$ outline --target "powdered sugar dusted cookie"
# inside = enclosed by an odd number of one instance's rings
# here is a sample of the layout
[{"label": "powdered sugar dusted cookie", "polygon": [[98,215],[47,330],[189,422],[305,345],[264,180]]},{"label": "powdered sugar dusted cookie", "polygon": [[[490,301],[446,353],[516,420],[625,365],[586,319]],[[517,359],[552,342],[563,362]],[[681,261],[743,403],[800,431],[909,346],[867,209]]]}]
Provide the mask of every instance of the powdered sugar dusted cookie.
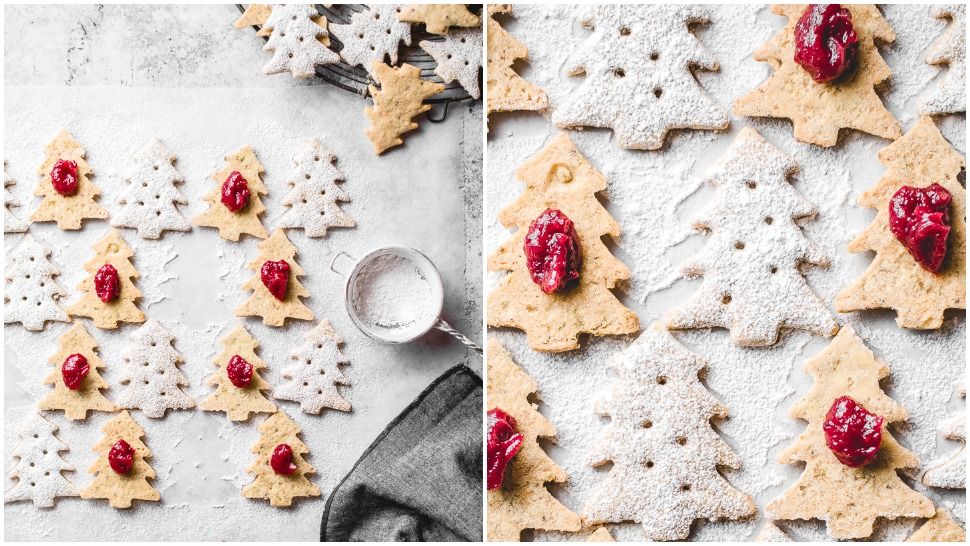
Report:
[{"label": "powdered sugar dusted cookie", "polygon": [[188,203],[176,185],[184,182],[183,177],[174,166],[175,156],[157,139],[153,139],[134,154],[125,177],[127,185],[117,200],[120,207],[117,215],[112,218],[112,225],[135,228],[140,236],[147,239],[157,239],[163,231],[190,231],[191,225],[175,205],[179,204],[183,205]]},{"label": "powdered sugar dusted cookie", "polygon": [[398,15],[398,20],[411,23],[424,23],[426,28],[429,33],[442,35],[448,32],[449,27],[474,27],[479,26],[480,20],[478,16],[469,11],[464,4],[421,4],[404,6]]},{"label": "powdered sugar dusted cookie", "polygon": [[437,64],[434,72],[447,83],[456,80],[475,100],[480,97],[479,73],[482,65],[482,28],[472,28],[468,29],[453,29],[446,33],[443,41],[422,40],[418,45],[430,54],[435,60]]},{"label": "powdered sugar dusted cookie", "polygon": [[935,515],[927,521],[916,531],[905,542],[953,542],[966,543],[966,531],[943,509],[937,509]]},{"label": "powdered sugar dusted cookie", "polygon": [[290,353],[290,358],[296,362],[283,369],[281,375],[286,381],[273,392],[273,397],[279,400],[288,400],[299,402],[302,410],[306,413],[319,415],[324,408],[330,408],[342,411],[351,411],[351,404],[337,391],[337,386],[351,386],[339,367],[350,363],[338,347],[344,342],[327,320],[322,320],[317,327],[306,334],[305,343]]},{"label": "powdered sugar dusted cookie", "polygon": [[266,26],[273,29],[263,50],[273,52],[273,57],[263,68],[264,74],[273,74],[289,71],[296,79],[304,79],[315,75],[315,66],[323,64],[339,63],[340,57],[320,42],[319,38],[327,35],[327,30],[316,23],[311,18],[320,16],[315,7],[308,5],[284,4],[273,7],[272,12],[266,21]]},{"label": "powdered sugar dusted cookie", "polygon": [[424,99],[445,90],[445,85],[421,79],[419,68],[407,63],[396,69],[379,62],[374,61],[374,76],[381,85],[379,90],[373,85],[368,87],[374,102],[374,106],[365,108],[365,113],[372,124],[364,131],[373,144],[375,152],[379,155],[388,149],[403,144],[402,134],[417,129],[419,125],[412,119],[432,107],[423,103]]},{"label": "powdered sugar dusted cookie", "polygon": [[593,32],[566,63],[566,72],[572,76],[585,75],[585,79],[552,114],[552,122],[560,128],[578,128],[587,126],[612,128],[620,148],[659,149],[671,128],[724,129],[729,124],[726,112],[702,89],[692,73],[692,69],[718,70],[718,64],[714,57],[688,29],[689,25],[708,22],[710,9],[700,6],[671,5],[602,5],[585,7],[579,21]]},{"label": "powdered sugar dusted cookie", "polygon": [[926,98],[920,108],[921,114],[940,115],[966,111],[966,36],[967,32],[965,16],[966,4],[950,4],[931,7],[931,14],[939,19],[949,18],[951,22],[943,35],[938,38],[931,47],[926,58],[926,63],[934,65],[949,65],[940,75],[935,90]]},{"label": "powdered sugar dusted cookie", "polygon": [[69,451],[69,447],[55,435],[59,427],[32,411],[21,424],[17,434],[21,442],[14,448],[12,455],[17,461],[8,476],[16,483],[4,494],[4,502],[31,501],[35,507],[54,507],[56,497],[79,496],[76,486],[61,473],[65,471],[75,471],[74,467],[62,459],[60,453]]},{"label": "powdered sugar dusted cookie", "polygon": [[825,147],[832,147],[837,143],[839,130],[843,128],[853,129],[889,139],[897,139],[901,134],[901,127],[882,103],[874,88],[890,78],[892,73],[876,47],[875,39],[889,44],[895,40],[895,34],[875,5],[843,5],[851,12],[853,29],[858,37],[858,53],[854,75],[834,83],[816,83],[805,69],[795,61],[794,28],[807,6],[803,5],[785,4],[772,6],[772,12],[789,18],[787,26],[753,54],[755,60],[768,62],[774,70],[773,74],[755,90],[735,101],[734,112],[739,115],[790,119],[794,126],[794,135],[797,140]]},{"label": "powdered sugar dusted cookie", "polygon": [[51,384],[54,389],[37,404],[40,410],[61,410],[69,420],[85,420],[89,411],[115,412],[118,408],[106,398],[101,391],[108,388],[108,383],[100,376],[99,369],[104,368],[104,363],[99,356],[96,342],[81,323],[77,322],[66,332],[58,338],[58,351],[47,360],[55,368],[44,380],[44,384]]},{"label": "powdered sugar dusted cookie", "polygon": [[524,44],[513,37],[493,18],[497,14],[511,14],[513,7],[509,4],[488,4],[487,31],[487,113],[522,110],[529,111],[542,111],[548,106],[548,98],[545,92],[516,73],[513,67],[516,61],[528,58],[528,49]]},{"label": "powdered sugar dusted cookie", "polygon": [[[957,489],[964,489],[966,485],[966,412],[952,416],[940,424],[938,431],[946,438],[960,443],[959,448],[947,458],[930,464],[922,479],[924,484],[934,487]],[[961,397],[966,397],[966,388],[960,388]]]},{"label": "powdered sugar dusted cookie", "polygon": [[775,344],[780,329],[803,329],[818,335],[833,336],[838,326],[830,311],[806,283],[801,270],[804,263],[823,265],[828,263],[820,248],[805,237],[796,221],[816,215],[815,207],[801,196],[786,179],[799,168],[793,160],[769,143],[752,128],[744,128],[707,177],[707,182],[715,187],[714,201],[694,222],[696,228],[712,232],[709,240],[698,256],[683,263],[682,270],[687,278],[703,277],[703,282],[697,292],[683,305],[669,312],[666,319],[668,327],[677,329],[721,327],[730,329],[732,338],[738,345],[761,346]]},{"label": "powdered sugar dusted cookie", "polygon": [[403,41],[407,45],[411,45],[411,24],[404,22],[400,22],[397,17],[402,10],[402,5],[389,4],[385,5],[371,5],[368,9],[354,13],[351,17],[350,23],[345,25],[331,24],[328,30],[344,45],[339,55],[349,64],[363,66],[373,79],[378,80],[374,62],[384,63],[385,57],[389,58],[391,66],[397,64],[399,43]]},{"label": "powdered sugar dusted cookie", "polygon": [[[85,160],[85,150],[66,130],[62,130],[45,148],[45,159],[36,172],[42,177],[34,193],[44,199],[30,217],[30,222],[56,222],[61,230],[76,230],[81,228],[83,219],[108,219],[108,212],[94,199],[102,193],[89,178],[94,173]],[[53,184],[56,175],[58,184]]]},{"label": "powdered sugar dusted cookie", "polygon": [[756,535],[754,541],[759,542],[793,542],[793,540],[776,525],[770,521],[766,521]]},{"label": "powdered sugar dusted cookie", "polygon": [[28,224],[22,220],[14,213],[13,209],[20,208],[20,203],[13,197],[8,188],[16,184],[15,180],[10,177],[6,170],[7,161],[4,161],[4,233],[22,233],[28,231]]},{"label": "powdered sugar dusted cookie", "polygon": [[28,233],[19,244],[7,253],[4,275],[6,283],[4,293],[4,324],[21,323],[25,329],[35,331],[43,330],[47,321],[69,322],[70,318],[58,301],[68,293],[54,278],[61,273],[47,258],[52,252],[35,241]]},{"label": "powdered sugar dusted cookie", "polygon": [[[870,309],[894,309],[897,314],[896,322],[901,328],[932,329],[941,327],[946,309],[966,309],[966,191],[958,180],[966,159],[948,143],[928,116],[924,116],[901,138],[879,152],[879,159],[886,167],[886,172],[876,185],[859,197],[859,204],[876,210],[876,217],[866,229],[849,243],[848,250],[854,252],[876,251],[876,256],[863,275],[836,296],[835,305],[837,311],[846,312]],[[940,271],[935,273],[923,268],[889,229],[889,202],[902,185],[923,188],[938,183],[949,192],[952,198],[948,208],[950,228],[947,244],[947,255]]]},{"label": "powdered sugar dusted cookie", "polygon": [[583,516],[587,523],[635,521],[643,526],[646,537],[651,540],[682,540],[688,536],[692,523],[698,519],[741,519],[755,514],[756,507],[751,497],[735,489],[718,471],[719,467],[739,468],[740,460],[711,425],[711,419],[724,419],[728,412],[703,385],[698,375],[707,363],[676,342],[660,323],[654,323],[631,345],[612,359],[609,366],[617,373],[617,380],[595,406],[596,414],[610,416],[610,425],[598,436],[588,460],[595,468],[612,462],[603,480],[585,501]]},{"label": "powdered sugar dusted cookie", "polygon": [[117,398],[119,407],[141,409],[147,417],[158,418],[163,417],[168,409],[189,409],[195,406],[194,401],[180,389],[188,385],[188,381],[177,366],[185,361],[173,346],[175,336],[152,318],[131,335],[129,348],[122,356],[125,364],[118,380],[124,386]]},{"label": "powdered sugar dusted cookie", "polygon": [[291,188],[281,201],[287,208],[276,224],[281,228],[302,228],[308,237],[321,237],[326,235],[329,228],[336,227],[354,227],[355,221],[339,207],[339,202],[349,202],[350,198],[338,183],[344,181],[344,175],[335,165],[336,157],[332,152],[322,146],[317,139],[311,139],[292,158],[294,166],[288,174],[287,181]]}]

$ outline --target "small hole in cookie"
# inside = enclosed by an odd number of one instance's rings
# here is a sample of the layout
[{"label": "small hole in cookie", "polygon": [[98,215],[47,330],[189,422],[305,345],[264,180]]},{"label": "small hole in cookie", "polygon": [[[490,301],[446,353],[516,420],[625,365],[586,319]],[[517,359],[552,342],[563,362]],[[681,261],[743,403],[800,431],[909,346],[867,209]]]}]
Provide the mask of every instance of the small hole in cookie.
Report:
[{"label": "small hole in cookie", "polygon": [[467,61],[464,61],[464,65],[467,66],[469,65],[469,61],[465,60]]},{"label": "small hole in cookie", "polygon": [[161,211],[156,211],[156,216],[160,216],[161,215]]},{"label": "small hole in cookie", "polygon": [[155,347],[157,342],[153,341],[149,344],[153,347]]},{"label": "small hole in cookie", "polygon": [[373,51],[375,51],[375,47],[372,45],[371,47],[370,45],[370,50]]},{"label": "small hole in cookie", "polygon": [[322,390],[318,389],[318,395],[322,395]]},{"label": "small hole in cookie", "polygon": [[148,186],[147,182],[143,182],[142,185],[143,187],[147,187]]},{"label": "small hole in cookie", "polygon": [[630,35],[630,29],[626,27],[621,27],[619,32],[621,36],[626,36]]},{"label": "small hole in cookie", "polygon": [[773,218],[769,216],[765,217],[764,221],[767,225],[771,225],[773,222]]},{"label": "small hole in cookie", "polygon": [[306,362],[307,365],[311,365],[312,361],[313,360],[307,359]]},{"label": "small hole in cookie", "polygon": [[28,273],[25,277],[26,279],[30,279],[30,275]]},{"label": "small hole in cookie", "polygon": [[738,241],[734,243],[734,248],[738,250],[742,250],[745,248],[745,244],[743,242],[739,241]]},{"label": "small hole in cookie", "polygon": [[[34,438],[36,439],[39,438],[38,434],[34,434],[33,437]],[[30,465],[33,466],[33,464]]]},{"label": "small hole in cookie", "polygon": [[29,261],[33,262],[31,261],[34,261],[34,257],[31,257],[30,256]]},{"label": "small hole in cookie", "polygon": [[308,382],[304,382],[303,385],[304,386],[308,386]]},{"label": "small hole in cookie", "polygon": [[321,375],[325,375],[325,370],[320,370],[319,374]]},{"label": "small hole in cookie", "polygon": [[281,37],[285,37],[286,36],[285,32],[281,32],[280,35]]},{"label": "small hole in cookie", "polygon": [[304,40],[304,38],[302,37],[300,37],[299,36],[298,41],[303,42]]},{"label": "small hole in cookie", "polygon": [[641,427],[644,428],[651,428],[653,424],[651,420],[645,420],[641,423]]},{"label": "small hole in cookie", "polygon": [[311,179],[311,175],[309,174],[305,174],[304,176],[307,180]]},{"label": "small hole in cookie", "polygon": [[323,345],[321,344],[317,344],[317,349],[322,349],[323,347]]},{"label": "small hole in cookie", "polygon": [[30,482],[30,486],[33,487],[35,486],[35,482]]},{"label": "small hole in cookie", "polygon": [[166,391],[165,393],[164,391],[160,393],[160,396],[164,397],[165,395],[166,397]]},{"label": "small hole in cookie", "polygon": [[50,474],[50,473],[48,470],[46,473],[45,471],[45,476],[49,476]]},{"label": "small hole in cookie", "polygon": [[41,306],[41,302],[39,300],[37,303],[37,306]]},{"label": "small hole in cookie", "polygon": [[646,461],[645,466],[648,468],[653,468],[655,462],[647,460],[649,461]]},{"label": "small hole in cookie", "polygon": [[149,363],[148,362],[144,362],[143,365],[144,367],[148,367],[149,365]]},{"label": "small hole in cookie", "polygon": [[391,33],[391,29],[386,29],[386,34],[390,35]]},{"label": "small hole in cookie", "polygon": [[680,489],[682,492],[686,492],[690,491],[691,487],[689,484],[684,484],[680,486]]},{"label": "small hole in cookie", "polygon": [[625,77],[625,71],[621,68],[614,68],[613,72],[615,76],[621,78]]},{"label": "small hole in cookie", "polygon": [[359,39],[363,39],[365,34],[361,33],[358,35]]},{"label": "small hole in cookie", "polygon": [[42,454],[47,455],[48,453],[48,449],[47,451],[46,449],[42,451]]},{"label": "small hole in cookie", "polygon": [[660,385],[665,385],[667,382],[667,377],[661,375],[656,378],[656,382]]},{"label": "small hole in cookie", "polygon": [[461,38],[460,41],[462,43],[466,43],[466,39],[465,38]]},{"label": "small hole in cookie", "polygon": [[159,170],[159,166],[158,165],[154,165],[153,168],[155,171]]},{"label": "small hole in cookie", "polygon": [[777,273],[778,268],[775,266],[771,266],[770,269],[769,268],[771,274],[773,274]]},{"label": "small hole in cookie", "polygon": [[451,59],[452,57],[452,55],[451,54],[447,54],[446,57],[447,59]]},{"label": "small hole in cookie", "polygon": [[651,61],[657,61],[659,58],[659,53],[655,52],[652,52],[649,57]]},{"label": "small hole in cookie", "polygon": [[297,17],[296,16],[292,16],[292,20],[295,20],[293,21],[297,20]]},{"label": "small hole in cookie", "polygon": [[314,156],[314,161],[318,161],[320,160],[319,156]]},{"label": "small hole in cookie", "polygon": [[144,202],[142,201],[137,201],[138,206],[144,206]]},{"label": "small hole in cookie", "polygon": [[[36,465],[32,462],[30,463],[29,464],[30,467],[34,467]],[[34,437],[37,438],[36,434]]]},{"label": "small hole in cookie", "polygon": [[302,203],[305,204],[307,203],[307,200],[306,199],[302,199]]},{"label": "small hole in cookie", "polygon": [[289,53],[288,56],[288,58],[292,59],[293,58],[293,54],[291,53]]},{"label": "small hole in cookie", "polygon": [[379,20],[380,16],[380,14],[379,13],[375,13],[375,20]]},{"label": "small hole in cookie", "polygon": [[661,98],[663,91],[662,93],[662,89],[658,88],[655,88],[653,91],[654,96],[658,99]]},{"label": "small hole in cookie", "polygon": [[680,436],[676,438],[676,442],[677,444],[682,446],[686,445],[687,441],[687,437]]},{"label": "small hole in cookie", "polygon": [[730,295],[731,294],[723,294],[721,299],[721,303],[724,304],[728,304],[730,303],[732,299]]},{"label": "small hole in cookie", "polygon": [[747,181],[746,184],[749,189],[754,189],[757,187],[757,183],[754,181]]},{"label": "small hole in cookie", "polygon": [[148,384],[149,384],[148,380],[143,380],[143,384],[147,385]]},{"label": "small hole in cookie", "polygon": [[321,216],[324,216],[325,214],[324,210],[323,212],[322,210],[320,213]]}]

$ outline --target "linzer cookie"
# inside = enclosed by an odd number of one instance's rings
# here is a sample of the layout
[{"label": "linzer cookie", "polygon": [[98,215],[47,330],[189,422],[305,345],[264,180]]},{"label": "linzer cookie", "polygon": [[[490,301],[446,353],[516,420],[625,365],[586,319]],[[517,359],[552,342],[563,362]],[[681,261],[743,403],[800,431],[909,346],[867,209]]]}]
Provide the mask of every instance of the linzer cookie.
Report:
[{"label": "linzer cookie", "polygon": [[794,136],[799,141],[829,148],[837,143],[840,129],[853,129],[892,140],[903,134],[899,124],[884,106],[874,88],[892,77],[892,72],[878,51],[874,41],[893,43],[896,34],[874,5],[855,5],[821,4],[809,5],[772,5],[772,12],[788,18],[787,26],[753,54],[755,60],[767,62],[775,72],[754,91],[734,101],[734,111],[737,115],[791,119],[794,127]]},{"label": "linzer cookie", "polygon": [[133,500],[152,501],[160,501],[160,493],[148,482],[156,477],[156,473],[146,460],[152,458],[152,453],[143,442],[144,431],[131,417],[127,411],[122,411],[102,428],[103,436],[93,448],[98,457],[88,470],[95,476],[92,482],[81,493],[81,497],[87,499],[106,499],[112,508],[121,509],[130,508]]},{"label": "linzer cookie", "polygon": [[876,185],[859,197],[859,205],[876,209],[876,217],[866,229],[848,244],[849,252],[875,251],[876,256],[862,276],[839,293],[835,300],[836,311],[843,312],[876,309],[894,309],[897,314],[896,322],[901,328],[934,329],[942,326],[945,309],[966,309],[966,191],[958,180],[966,160],[947,142],[929,117],[923,117],[900,139],[879,152],[879,159],[886,167],[886,172]]},{"label": "linzer cookie", "polygon": [[272,326],[282,326],[287,318],[299,320],[314,320],[314,314],[301,300],[309,294],[298,279],[306,274],[296,261],[297,248],[289,241],[283,229],[277,229],[270,238],[258,244],[259,256],[246,266],[257,273],[244,283],[242,288],[254,292],[235,312],[236,316],[261,316],[264,324]]},{"label": "linzer cookie", "polygon": [[689,30],[689,26],[708,22],[711,8],[702,6],[672,5],[625,5],[585,6],[579,18],[581,24],[592,31],[566,63],[564,71],[571,76],[584,76],[583,81],[552,114],[552,123],[561,128],[603,127],[613,129],[617,144],[623,148],[655,150],[662,146],[669,131],[673,129],[696,129],[717,130],[726,128],[729,122],[727,114],[700,86],[691,70],[718,70],[718,64],[714,57]]},{"label": "linzer cookie", "polygon": [[83,293],[81,299],[70,306],[67,311],[73,317],[90,317],[96,327],[103,329],[116,329],[119,323],[140,323],[145,321],[145,316],[135,303],[143,297],[141,292],[133,283],[140,276],[130,260],[134,253],[117,230],[113,229],[94,245],[95,256],[84,264],[84,270],[90,274],[77,288]]},{"label": "linzer cookie", "polygon": [[108,219],[108,212],[94,200],[102,192],[89,180],[93,172],[85,160],[85,150],[66,130],[62,130],[45,148],[45,159],[36,172],[42,177],[34,193],[44,199],[30,218],[30,222],[56,222],[61,230],[76,230],[81,228],[83,219]]},{"label": "linzer cookie", "polygon": [[260,177],[264,170],[250,146],[247,146],[225,157],[226,165],[212,176],[218,185],[203,198],[209,204],[209,208],[193,220],[194,225],[218,228],[221,238],[237,242],[243,233],[264,239],[269,236],[259,217],[265,210],[260,196],[269,193]]},{"label": "linzer cookie", "polygon": [[537,390],[536,382],[514,363],[510,355],[498,341],[493,339],[488,342],[487,355],[488,374],[487,401],[489,412],[486,431],[488,468],[487,540],[491,542],[519,541],[523,530],[532,529],[579,531],[582,526],[581,518],[561,504],[546,488],[547,483],[563,483],[568,477],[544,451],[538,441],[539,437],[550,438],[556,435],[555,426],[538,412],[538,406],[529,400]]},{"label": "linzer cookie", "polygon": [[206,383],[215,386],[216,391],[200,404],[200,408],[207,411],[223,411],[231,421],[247,421],[252,413],[275,413],[277,407],[262,393],[271,387],[260,375],[260,370],[265,370],[268,366],[256,353],[259,344],[241,324],[222,339],[223,351],[212,361],[218,370],[207,379]]},{"label": "linzer cookie", "polygon": [[423,103],[424,99],[445,90],[445,85],[421,79],[420,69],[413,65],[405,64],[399,68],[393,68],[375,60],[373,68],[373,75],[380,84],[380,90],[372,85],[368,87],[374,102],[374,106],[365,108],[365,113],[372,124],[365,131],[368,138],[373,142],[375,153],[379,155],[390,148],[403,144],[402,134],[417,129],[418,125],[413,118],[429,110],[431,106]]},{"label": "linzer cookie", "polygon": [[513,66],[517,61],[527,59],[529,51],[524,44],[513,37],[493,18],[497,14],[511,14],[513,7],[509,4],[488,4],[487,45],[486,49],[487,59],[487,113],[523,110],[528,111],[542,111],[548,107],[548,98],[545,92],[532,83],[528,82],[516,73]]},{"label": "linzer cookie", "polygon": [[86,420],[89,411],[115,412],[118,408],[103,395],[102,390],[109,388],[108,384],[100,375],[98,370],[105,367],[97,352],[97,344],[81,323],[76,323],[58,339],[58,351],[47,360],[56,367],[44,380],[44,384],[52,385],[53,390],[38,403],[38,408],[42,410],[63,410],[66,418],[73,420]]},{"label": "linzer cookie", "polygon": [[448,32],[449,27],[477,27],[480,23],[479,17],[468,10],[464,4],[421,4],[404,6],[397,15],[399,21],[411,23],[423,23],[428,33],[443,35]]},{"label": "linzer cookie", "polygon": [[283,411],[277,411],[259,426],[260,438],[250,451],[257,456],[245,471],[255,477],[242,491],[242,495],[247,498],[268,500],[273,507],[286,507],[291,505],[294,498],[320,496],[320,489],[308,480],[307,476],[316,473],[316,469],[305,460],[304,456],[309,453],[309,449],[299,437],[302,431]]},{"label": "linzer cookie", "polygon": [[815,381],[809,393],[791,408],[790,417],[808,422],[807,427],[793,444],[779,456],[781,464],[806,464],[798,481],[787,490],[782,497],[769,503],[764,510],[771,519],[819,519],[826,522],[829,536],[834,539],[859,539],[871,536],[876,519],[931,517],[934,512],[933,503],[901,480],[898,470],[920,466],[917,457],[898,443],[885,426],[908,419],[906,410],[883,392],[879,382],[891,373],[886,364],[876,359],[850,327],[843,327],[826,350],[806,361],[805,370]]}]

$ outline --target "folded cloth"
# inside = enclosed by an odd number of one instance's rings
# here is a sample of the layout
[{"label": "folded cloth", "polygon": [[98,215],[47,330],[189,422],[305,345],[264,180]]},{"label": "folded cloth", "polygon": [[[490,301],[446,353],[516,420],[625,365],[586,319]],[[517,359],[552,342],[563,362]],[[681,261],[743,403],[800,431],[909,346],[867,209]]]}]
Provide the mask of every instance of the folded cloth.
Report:
[{"label": "folded cloth", "polygon": [[326,504],[321,523],[320,541],[483,541],[482,516],[483,495],[482,468],[482,419],[483,403],[482,380],[466,366],[458,365],[446,372],[425,389],[377,438],[333,491]]}]

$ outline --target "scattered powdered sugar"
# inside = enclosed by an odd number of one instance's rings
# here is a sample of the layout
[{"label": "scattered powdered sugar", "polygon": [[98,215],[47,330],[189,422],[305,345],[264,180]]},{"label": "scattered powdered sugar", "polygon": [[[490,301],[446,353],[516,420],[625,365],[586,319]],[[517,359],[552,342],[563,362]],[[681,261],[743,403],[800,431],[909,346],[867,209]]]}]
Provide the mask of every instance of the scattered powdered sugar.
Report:
[{"label": "scattered powdered sugar", "polygon": [[410,328],[412,325],[425,323],[432,312],[431,289],[429,282],[411,260],[394,254],[382,254],[368,261],[360,269],[354,280],[351,295],[351,300],[361,319],[372,328],[391,330]]},{"label": "scattered powdered sugar", "polygon": [[[713,201],[714,189],[702,185],[703,178],[744,127],[752,127],[800,167],[789,183],[818,210],[815,218],[800,225],[804,235],[830,261],[827,268],[808,268],[802,272],[811,288],[829,309],[836,294],[864,271],[873,256],[847,253],[847,242],[869,224],[876,212],[856,205],[857,196],[874,184],[885,172],[876,155],[889,141],[847,130],[837,146],[825,149],[794,141],[789,121],[738,118],[732,114],[730,128],[723,132],[688,131],[672,133],[663,148],[655,152],[619,149],[609,130],[569,131],[577,147],[607,178],[608,188],[600,198],[620,224],[623,234],[611,250],[633,270],[631,281],[617,292],[625,304],[637,312],[644,327],[696,293],[702,281],[678,280],[678,264],[700,252],[709,240],[691,233],[690,220]],[[796,481],[804,466],[778,464],[777,457],[806,426],[788,417],[788,409],[808,392],[812,381],[802,370],[805,360],[824,349],[830,340],[801,331],[783,332],[777,344],[759,349],[734,346],[726,330],[677,332],[673,336],[708,363],[704,384],[728,410],[728,418],[715,426],[740,460],[739,470],[722,469],[722,474],[735,488],[754,497],[760,513],[750,521],[696,522],[689,540],[726,541],[751,539],[763,525],[763,507]],[[890,375],[881,386],[909,412],[909,420],[893,427],[893,436],[920,458],[921,466],[903,479],[963,523],[966,491],[928,488],[918,481],[928,463],[952,454],[960,447],[937,432],[940,421],[965,407],[953,389],[965,374],[966,332],[964,313],[950,312],[941,330],[929,332],[899,330],[891,312],[835,314],[838,323],[851,325],[874,353],[890,366]],[[494,115],[490,118],[485,251],[490,254],[509,234],[496,220],[498,212],[523,191],[514,171],[558,132],[548,120],[578,84],[562,70],[570,55],[589,33],[580,27],[576,6],[517,5],[506,29],[529,48],[529,61],[518,72],[548,93],[549,112]],[[595,395],[616,381],[605,365],[614,354],[628,347],[635,336],[587,340],[583,349],[556,356],[531,352],[520,333],[491,330],[537,382],[542,413],[557,427],[558,443],[545,446],[554,460],[567,471],[568,483],[550,488],[569,509],[580,510],[604,475],[588,467],[586,458],[595,438],[610,424],[593,413]],[[766,6],[733,5],[713,8],[710,23],[693,30],[720,65],[718,72],[695,72],[702,87],[728,113],[735,99],[754,88],[772,72],[767,64],[752,60],[751,53],[785,25],[785,19],[772,15]],[[925,63],[926,49],[942,32],[946,23],[931,16],[929,6],[889,5],[880,8],[898,36],[894,44],[880,48],[894,75],[880,95],[888,108],[908,129],[917,118],[916,106],[940,69]],[[779,521],[778,526],[795,540],[828,540],[823,523]],[[915,519],[878,523],[874,540],[903,540],[918,526]],[[965,116],[937,118],[942,133],[962,153],[965,149]],[[644,540],[643,530],[635,523],[608,525],[617,540]],[[534,533],[537,540],[583,540],[588,533]],[[504,274],[489,273],[486,291]]]}]

